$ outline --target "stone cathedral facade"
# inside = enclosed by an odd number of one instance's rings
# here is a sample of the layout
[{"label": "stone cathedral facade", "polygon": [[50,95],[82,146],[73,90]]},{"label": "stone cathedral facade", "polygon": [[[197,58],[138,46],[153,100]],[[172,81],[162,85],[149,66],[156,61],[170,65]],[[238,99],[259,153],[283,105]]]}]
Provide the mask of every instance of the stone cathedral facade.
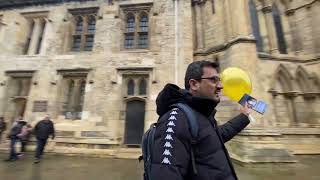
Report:
[{"label": "stone cathedral facade", "polygon": [[[297,154],[320,154],[320,134],[320,0],[44,0],[40,1],[32,0],[0,0],[0,116],[4,116],[5,120],[12,123],[18,116],[22,116],[33,125],[46,114],[50,114],[56,126],[57,136],[56,140],[50,143],[48,150],[59,153],[83,153],[116,156],[130,152],[137,152],[133,147],[138,147],[143,133],[157,118],[155,102],[157,95],[166,83],[175,83],[182,87],[186,66],[193,61],[206,60],[219,62],[221,70],[233,66],[242,68],[249,73],[253,83],[253,96],[260,100],[264,100],[270,106],[264,116],[253,112],[256,122],[227,144],[232,158],[242,162],[294,162]],[[237,114],[238,105],[223,97],[216,115],[217,120],[222,123]]]}]

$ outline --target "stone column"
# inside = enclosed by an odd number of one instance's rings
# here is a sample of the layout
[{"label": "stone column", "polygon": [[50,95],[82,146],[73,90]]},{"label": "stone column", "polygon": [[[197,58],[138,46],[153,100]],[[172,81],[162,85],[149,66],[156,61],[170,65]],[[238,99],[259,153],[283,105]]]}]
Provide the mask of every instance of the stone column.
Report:
[{"label": "stone column", "polygon": [[6,24],[2,22],[1,15],[0,18],[0,39],[3,39],[3,33],[4,35],[3,31],[3,27],[4,28]]},{"label": "stone column", "polygon": [[248,4],[249,4],[248,0],[236,0],[238,1],[229,0],[229,5],[233,6],[232,7],[232,11],[231,14],[232,18],[231,19],[232,23],[233,31],[232,33],[234,37],[243,36],[247,36],[252,33],[250,32],[251,28],[249,17],[249,13]]},{"label": "stone column", "polygon": [[41,19],[39,18],[35,18],[37,19],[33,19],[34,23],[34,26],[33,27],[31,40],[28,51],[28,55],[32,55],[36,54],[38,42],[39,42],[39,38],[41,35]]},{"label": "stone column", "polygon": [[196,3],[194,7],[195,8],[196,20],[196,35],[197,43],[196,41],[197,46],[196,50],[203,50],[205,46],[204,41],[204,31],[203,12],[203,8],[202,8],[204,3],[202,2],[198,2],[200,3]]},{"label": "stone column", "polygon": [[319,15],[320,13],[318,9],[318,6],[316,6],[316,2],[311,8],[311,13],[312,27],[313,39],[314,49],[314,53],[319,54],[320,54],[320,25],[319,27],[320,21],[320,17]]},{"label": "stone column", "polygon": [[0,116],[4,116],[5,112],[5,110],[4,112],[7,102],[7,96],[10,94],[6,93],[7,87],[9,83],[8,82],[9,78],[6,76],[0,76]]},{"label": "stone column", "polygon": [[302,49],[302,42],[301,38],[297,24],[296,20],[296,16],[294,12],[295,11],[289,11],[291,12],[287,12],[288,19],[290,27],[291,39],[292,46],[291,48],[295,53],[299,53]]},{"label": "stone column", "polygon": [[313,17],[312,13],[311,6],[307,6],[306,8],[300,10],[304,11],[305,17],[306,18],[302,21],[298,23],[304,27],[303,33],[304,35],[303,42],[302,40],[304,49],[305,47],[306,54],[316,53],[316,49],[314,47],[314,42],[313,42],[315,38],[313,36],[312,23],[313,23],[312,19]]},{"label": "stone column", "polygon": [[52,32],[49,32],[53,30],[51,30],[52,28],[50,22],[50,20],[46,18],[43,22],[44,24],[42,32],[42,41],[40,45],[39,43],[40,48],[39,53],[40,55],[44,55],[46,52],[47,46],[48,44],[46,42],[48,38],[48,35]]},{"label": "stone column", "polygon": [[263,7],[262,11],[264,14],[267,30],[269,46],[270,53],[277,51],[277,40],[275,28],[272,13],[272,6],[270,5],[266,5],[268,6]]},{"label": "stone column", "polygon": [[225,38],[225,42],[228,42],[231,38],[232,40],[233,35],[232,24],[231,19],[232,21],[230,12],[230,5],[228,0],[225,0],[223,3],[224,24],[224,28],[225,34],[224,32]]}]

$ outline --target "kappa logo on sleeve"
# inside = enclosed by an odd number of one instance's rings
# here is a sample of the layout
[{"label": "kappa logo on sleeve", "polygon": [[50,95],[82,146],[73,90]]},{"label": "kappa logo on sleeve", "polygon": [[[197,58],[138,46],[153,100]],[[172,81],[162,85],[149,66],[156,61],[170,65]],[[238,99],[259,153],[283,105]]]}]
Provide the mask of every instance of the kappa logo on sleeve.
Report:
[{"label": "kappa logo on sleeve", "polygon": [[165,149],[165,152],[164,150],[163,155],[169,156],[173,156],[172,155],[169,149]]},{"label": "kappa logo on sleeve", "polygon": [[174,133],[173,129],[171,127],[167,127],[169,128],[165,131],[168,133]]},{"label": "kappa logo on sleeve", "polygon": [[173,148],[173,147],[170,142],[166,142],[164,145],[164,147],[169,148]]},{"label": "kappa logo on sleeve", "polygon": [[165,138],[165,140],[173,140],[172,136],[169,134],[167,134]]},{"label": "kappa logo on sleeve", "polygon": [[178,108],[174,108],[170,114],[170,117],[168,118],[168,122],[166,126],[167,126],[166,133],[167,133],[165,137],[164,151],[162,155],[163,157],[163,159],[161,163],[164,164],[171,165],[171,159],[169,159],[173,156],[170,150],[170,149],[173,150],[173,147],[171,143],[172,141],[173,143],[174,139],[172,135],[174,132],[174,128],[176,127],[176,123],[174,121],[178,120],[177,119],[175,115],[176,115],[179,113],[177,112]]},{"label": "kappa logo on sleeve", "polygon": [[178,114],[177,111],[173,110],[170,114],[171,115],[177,115]]},{"label": "kappa logo on sleeve", "polygon": [[175,116],[170,116],[168,120],[177,120]]},{"label": "kappa logo on sleeve", "polygon": [[167,157],[164,157],[164,158],[161,163],[163,164],[167,164],[171,165],[171,163]]},{"label": "kappa logo on sleeve", "polygon": [[175,127],[176,126],[173,121],[171,121],[166,125],[169,126],[174,126]]}]

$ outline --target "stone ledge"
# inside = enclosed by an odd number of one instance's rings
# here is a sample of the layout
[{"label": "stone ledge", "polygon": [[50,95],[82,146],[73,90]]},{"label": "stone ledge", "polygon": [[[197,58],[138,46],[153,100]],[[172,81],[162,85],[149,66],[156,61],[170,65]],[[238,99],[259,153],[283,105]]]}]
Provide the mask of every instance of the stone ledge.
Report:
[{"label": "stone ledge", "polygon": [[238,134],[241,136],[273,136],[290,135],[320,135],[320,129],[318,128],[311,128],[305,127],[301,128],[297,127],[287,128],[282,128],[276,127],[272,129],[262,129],[264,128],[258,129],[260,128],[245,129]]},{"label": "stone ledge", "polygon": [[204,56],[212,54],[219,52],[224,51],[228,49],[234,45],[241,43],[255,43],[256,41],[253,37],[249,36],[245,36],[241,37],[238,37],[229,41],[230,42],[225,43],[212,47],[211,47],[206,50],[199,50],[194,52],[194,56]]},{"label": "stone ledge", "polygon": [[262,52],[258,52],[258,57],[261,59],[270,60],[279,61],[296,62],[304,63],[311,62],[319,61],[320,59],[320,57],[318,56],[297,56],[287,55],[279,54],[275,55],[267,53]]},{"label": "stone ledge", "polygon": [[239,139],[241,140],[235,141],[231,140],[231,141],[227,143],[227,148],[228,147],[231,158],[235,160],[244,164],[253,163],[294,163],[298,161],[295,158],[280,141],[276,141],[276,140],[270,143],[267,143],[263,141],[262,140],[260,144],[259,141],[251,142],[245,141],[247,140],[243,140]]},{"label": "stone ledge", "polygon": [[253,129],[246,129],[244,130],[237,135],[242,136],[279,136],[282,134],[274,130]]},{"label": "stone ledge", "polygon": [[[57,154],[69,156],[93,157],[95,157],[114,158],[121,159],[135,159],[137,160],[138,158],[142,153],[140,148],[125,148],[105,149],[92,149],[84,148],[64,147],[59,147],[55,146],[52,148],[49,144],[47,148],[46,146],[45,153],[48,154]],[[30,145],[27,147],[27,151],[33,153],[35,149],[35,145]],[[0,152],[3,153],[7,153],[9,152],[9,148],[0,147]]]},{"label": "stone ledge", "polygon": [[320,129],[318,128],[307,128],[303,127],[305,128],[282,128],[277,130],[280,132],[282,133],[280,134],[287,135],[320,135]]},{"label": "stone ledge", "polygon": [[[0,1],[0,9],[6,9],[15,8],[13,9],[20,8],[30,6],[46,5],[49,4],[61,4],[63,2],[77,2],[77,0],[57,1],[59,0],[40,0],[42,1],[36,0],[16,0],[14,1]],[[93,0],[85,0],[88,1],[95,1]]]},{"label": "stone ledge", "polygon": [[118,145],[119,143],[115,141],[111,141],[110,139],[100,138],[101,139],[96,138],[92,139],[94,138],[57,138],[52,142],[59,143],[73,143],[73,144],[77,143],[81,144],[85,143],[90,144],[103,144],[114,145]]},{"label": "stone ledge", "polygon": [[301,128],[297,127],[287,128],[283,128],[275,127],[277,128],[269,129],[259,128],[243,130],[241,133],[229,142],[227,144],[229,151],[230,155],[233,159],[237,161],[245,164],[256,163],[286,163],[297,162],[295,155],[303,155],[320,154],[319,145],[320,147],[320,141],[318,138],[320,134],[320,128]]}]

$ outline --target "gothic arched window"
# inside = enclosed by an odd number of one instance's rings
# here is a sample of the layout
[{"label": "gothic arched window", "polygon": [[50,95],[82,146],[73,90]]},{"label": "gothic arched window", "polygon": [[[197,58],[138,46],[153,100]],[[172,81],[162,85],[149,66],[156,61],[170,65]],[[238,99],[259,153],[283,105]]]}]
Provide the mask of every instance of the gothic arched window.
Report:
[{"label": "gothic arched window", "polygon": [[68,97],[68,101],[70,101],[70,99],[73,93],[75,84],[74,80],[70,80],[68,86],[68,91],[67,95]]},{"label": "gothic arched window", "polygon": [[147,88],[147,84],[145,79],[144,78],[140,80],[139,87],[139,95],[146,95]]},{"label": "gothic arched window", "polygon": [[127,88],[127,95],[134,95],[135,84],[133,79],[131,79],[128,81]]},{"label": "gothic arched window", "polygon": [[129,14],[127,15],[126,28],[126,32],[129,33],[134,32],[135,30],[135,16],[133,14]]},{"label": "gothic arched window", "polygon": [[276,33],[277,38],[278,46],[279,53],[283,54],[287,54],[287,47],[284,35],[280,12],[276,4],[273,4],[272,7],[272,13],[275,27]]},{"label": "gothic arched window", "polygon": [[80,96],[83,96],[85,93],[86,81],[84,80],[82,80],[80,86]]},{"label": "gothic arched window", "polygon": [[145,49],[149,47],[149,17],[147,12],[143,11],[139,12],[128,12],[125,18],[125,22],[124,41],[124,48],[127,49],[132,49],[136,48],[141,49]]},{"label": "gothic arched window", "polygon": [[147,14],[143,13],[140,17],[140,23],[139,21],[140,28],[140,32],[148,32],[148,26],[149,26],[148,22],[148,18]]},{"label": "gothic arched window", "polygon": [[138,33],[138,48],[139,48],[143,49],[148,48],[148,38],[149,24],[148,15],[146,13],[142,13],[140,16],[139,24],[140,30]]},{"label": "gothic arched window", "polygon": [[87,32],[90,33],[94,33],[95,31],[96,21],[95,17],[91,15],[90,17],[89,15],[88,21]]},{"label": "gothic arched window", "polygon": [[83,28],[83,18],[81,16],[77,16],[75,19],[75,31],[73,35],[73,43],[72,50],[75,51],[80,51],[81,49],[81,36]]},{"label": "gothic arched window", "polygon": [[72,15],[74,15],[74,30],[72,33],[72,46],[71,50],[74,51],[92,51],[94,44],[94,37],[96,29],[96,16],[96,12],[81,13],[77,12],[77,13]]},{"label": "gothic arched window", "polygon": [[128,49],[134,48],[134,43],[135,39],[134,41],[135,27],[135,16],[132,14],[128,14],[126,20],[126,24],[125,41],[124,46],[127,50]]},{"label": "gothic arched window", "polygon": [[82,17],[78,16],[77,18],[76,16],[75,25],[75,32],[77,33],[81,33],[83,29],[83,21]]},{"label": "gothic arched window", "polygon": [[261,37],[260,30],[258,15],[255,4],[254,4],[253,0],[250,0],[249,3],[249,8],[251,21],[251,25],[254,37],[255,37],[256,41],[257,50],[258,52],[262,52],[263,50],[263,41]]}]

